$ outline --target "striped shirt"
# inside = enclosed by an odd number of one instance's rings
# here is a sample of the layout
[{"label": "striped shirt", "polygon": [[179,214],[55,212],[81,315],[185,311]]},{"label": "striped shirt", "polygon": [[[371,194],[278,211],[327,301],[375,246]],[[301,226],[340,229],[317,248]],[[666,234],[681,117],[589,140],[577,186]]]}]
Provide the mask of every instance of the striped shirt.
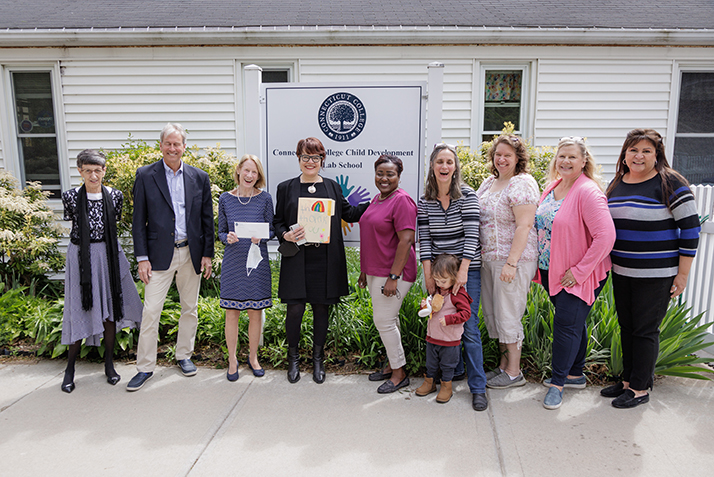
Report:
[{"label": "striped shirt", "polygon": [[481,266],[481,249],[479,239],[479,216],[480,212],[478,198],[474,190],[466,186],[461,186],[462,197],[456,200],[452,199],[446,211],[439,200],[427,200],[423,197],[419,200],[417,219],[421,261],[433,260],[439,255],[445,253],[453,254],[461,258],[470,260],[469,270],[479,270]]},{"label": "striped shirt", "polygon": [[665,278],[675,276],[678,272],[679,256],[694,257],[699,241],[700,224],[693,195],[686,185],[674,179],[673,186],[674,192],[670,198],[671,211],[665,206],[661,191],[661,177],[658,173],[654,178],[637,184],[619,183],[609,194],[608,205],[615,224],[617,236],[611,256],[614,272],[620,275],[637,278]]}]

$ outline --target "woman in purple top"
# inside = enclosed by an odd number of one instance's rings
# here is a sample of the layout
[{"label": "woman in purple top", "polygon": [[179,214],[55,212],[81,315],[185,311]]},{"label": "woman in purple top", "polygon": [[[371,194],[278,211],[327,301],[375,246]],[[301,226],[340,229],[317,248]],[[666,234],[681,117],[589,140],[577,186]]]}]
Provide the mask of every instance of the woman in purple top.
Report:
[{"label": "woman in purple top", "polygon": [[403,300],[416,278],[415,232],[417,209],[415,202],[406,191],[398,187],[403,166],[402,161],[396,156],[384,154],[375,161],[375,183],[380,193],[374,197],[360,221],[361,269],[358,285],[363,288],[367,286],[371,294],[374,321],[387,352],[389,366],[368,376],[370,381],[388,380],[377,388],[379,393],[391,393],[410,384],[405,368],[406,361],[400,333],[399,311]]}]

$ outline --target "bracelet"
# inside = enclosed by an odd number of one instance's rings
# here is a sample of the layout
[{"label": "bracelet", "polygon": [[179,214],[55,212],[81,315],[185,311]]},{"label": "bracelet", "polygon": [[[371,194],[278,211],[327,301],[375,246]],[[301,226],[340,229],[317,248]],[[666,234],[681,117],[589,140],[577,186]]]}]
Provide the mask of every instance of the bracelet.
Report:
[{"label": "bracelet", "polygon": [[510,263],[506,261],[505,264],[515,269],[517,268],[517,266]]}]

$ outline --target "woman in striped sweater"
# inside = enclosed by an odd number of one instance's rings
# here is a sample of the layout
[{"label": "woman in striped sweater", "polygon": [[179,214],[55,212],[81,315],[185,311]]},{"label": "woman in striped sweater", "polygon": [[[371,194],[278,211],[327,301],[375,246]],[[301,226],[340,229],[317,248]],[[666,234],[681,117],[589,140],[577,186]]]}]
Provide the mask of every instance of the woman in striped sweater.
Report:
[{"label": "woman in striped sweater", "polygon": [[607,190],[608,205],[616,227],[617,237],[612,253],[614,298],[620,326],[623,358],[623,381],[603,389],[601,395],[615,398],[611,404],[617,408],[630,408],[650,401],[647,389],[652,387],[659,342],[659,326],[666,312],[670,299],[679,296],[685,288],[689,271],[698,245],[700,225],[693,195],[685,178],[671,168],[666,160],[662,136],[653,129],[636,129],[629,132],[622,148],[616,167],[616,175]]},{"label": "woman in striped sweater", "polygon": [[[485,391],[486,379],[483,367],[483,354],[478,319],[480,284],[481,250],[479,240],[479,205],[477,196],[474,190],[462,183],[458,157],[454,147],[440,142],[435,146],[431,156],[424,196],[419,200],[417,220],[420,249],[420,260],[422,261],[426,286],[429,294],[435,294],[436,287],[431,270],[431,263],[438,255],[446,253],[455,255],[462,260],[452,292],[455,296],[461,287],[465,287],[467,292],[472,299],[471,308],[471,316],[464,326],[462,340],[465,356],[468,383],[472,396],[472,406],[477,412],[487,409],[488,403]],[[464,373],[463,361],[455,369],[455,377]]]}]

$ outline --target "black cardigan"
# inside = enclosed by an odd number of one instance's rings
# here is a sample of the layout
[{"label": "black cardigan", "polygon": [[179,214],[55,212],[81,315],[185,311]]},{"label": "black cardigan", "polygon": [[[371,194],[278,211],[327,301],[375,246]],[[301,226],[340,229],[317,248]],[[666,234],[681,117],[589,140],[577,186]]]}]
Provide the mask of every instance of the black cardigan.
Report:
[{"label": "black cardigan", "polygon": [[[344,198],[341,188],[337,182],[328,178],[322,178],[328,198],[335,200],[335,212],[331,219],[330,243],[321,245],[327,247],[327,285],[326,298],[335,298],[349,294],[346,261],[341,225],[343,219],[349,223],[358,222],[364,212],[368,207],[369,201],[354,207]],[[283,234],[289,231],[290,225],[297,223],[298,201],[300,194],[300,178],[296,177],[280,183],[277,188],[276,201],[276,208],[273,223],[276,236],[281,243],[284,241]],[[305,268],[304,263],[304,246],[300,246],[300,251],[292,257],[282,256],[278,294],[278,298],[297,300],[306,298]]]}]

